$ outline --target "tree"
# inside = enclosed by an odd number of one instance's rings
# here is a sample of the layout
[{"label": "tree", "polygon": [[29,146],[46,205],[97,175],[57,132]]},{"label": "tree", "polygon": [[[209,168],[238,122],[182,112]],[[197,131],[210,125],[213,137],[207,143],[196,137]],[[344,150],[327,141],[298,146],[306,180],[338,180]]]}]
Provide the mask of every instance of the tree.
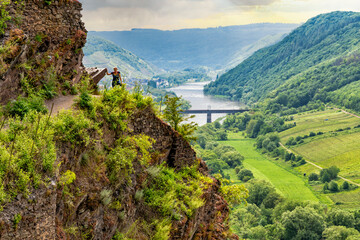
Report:
[{"label": "tree", "polygon": [[345,190],[349,190],[350,186],[348,182],[346,181],[344,181],[342,185],[342,189]]},{"label": "tree", "polygon": [[243,167],[238,166],[234,168],[236,169],[235,170],[236,174],[238,174],[242,168]]},{"label": "tree", "polygon": [[217,129],[220,129],[221,127],[221,125],[219,121],[215,121],[214,123],[214,127]]},{"label": "tree", "polygon": [[324,229],[324,222],[323,217],[312,208],[310,207],[297,207],[292,211],[283,213],[280,223],[284,229],[283,239],[293,239],[320,240],[321,236]]},{"label": "tree", "polygon": [[331,225],[340,226],[344,226],[349,228],[353,228],[354,227],[355,219],[354,214],[351,213],[351,212],[340,209],[331,209],[326,218],[327,223],[331,226]]},{"label": "tree", "polygon": [[157,88],[157,83],[155,81],[151,80],[150,80],[147,85],[150,87],[155,88]]},{"label": "tree", "polygon": [[323,187],[323,192],[327,192],[329,190],[329,186],[328,182],[325,182],[324,186]]},{"label": "tree", "polygon": [[258,226],[251,228],[248,233],[247,236],[248,239],[257,240],[264,240],[267,234],[267,230],[262,226]]},{"label": "tree", "polygon": [[335,181],[331,181],[329,184],[329,189],[331,192],[335,192],[339,191],[339,189],[338,185]]},{"label": "tree", "polygon": [[220,141],[224,141],[228,139],[228,135],[226,131],[224,130],[219,130],[216,134],[216,139]]},{"label": "tree", "polygon": [[229,169],[229,165],[223,161],[218,159],[214,160],[206,161],[207,164],[210,170],[211,175],[212,174],[221,172],[224,169]]},{"label": "tree", "polygon": [[263,203],[264,199],[266,198],[268,194],[275,191],[274,187],[269,183],[263,180],[257,180],[253,179],[248,182],[247,187],[249,191],[249,198],[247,199],[249,203],[253,203],[259,206]]},{"label": "tree", "polygon": [[226,152],[221,156],[221,160],[225,161],[230,167],[234,168],[242,165],[242,161],[244,158],[241,154],[236,151],[229,151],[231,152]]},{"label": "tree", "polygon": [[170,125],[172,127],[182,135],[186,140],[190,141],[195,139],[192,135],[195,131],[197,127],[197,124],[193,122],[187,123],[182,123],[184,122],[194,117],[195,116],[185,117],[183,113],[184,109],[182,99],[181,97],[171,97],[167,96],[166,95],[165,100],[166,107],[163,113],[164,118]]},{"label": "tree", "polygon": [[278,221],[280,220],[283,213],[289,211],[293,211],[296,207],[305,205],[301,202],[300,202],[293,200],[287,200],[278,204],[274,209],[273,214],[272,212],[273,218],[274,220]]},{"label": "tree", "polygon": [[274,191],[272,192],[270,192],[263,201],[263,204],[265,208],[269,208],[273,209],[280,201],[282,201],[283,197],[282,199],[281,195]]},{"label": "tree", "polygon": [[331,179],[330,175],[326,169],[324,169],[321,171],[320,178],[321,176],[321,181],[324,183],[330,182],[331,180]]},{"label": "tree", "polygon": [[249,137],[252,138],[256,138],[258,136],[260,129],[264,122],[262,121],[264,120],[259,120],[251,119],[246,128],[246,132]]},{"label": "tree", "polygon": [[336,179],[338,174],[340,171],[340,169],[335,166],[331,166],[331,167],[326,169],[322,169],[320,173],[320,178],[322,182],[329,182],[334,179]]},{"label": "tree", "polygon": [[203,150],[204,148],[205,150],[206,145],[206,141],[207,141],[206,137],[203,135],[198,135],[197,138],[197,142]]},{"label": "tree", "polygon": [[330,175],[331,180],[332,179],[336,179],[338,174],[340,171],[340,169],[339,168],[335,166],[331,166],[331,167],[327,169]]},{"label": "tree", "polygon": [[312,173],[310,174],[308,179],[310,180],[308,181],[318,181],[319,179],[319,175],[315,173]]},{"label": "tree", "polygon": [[241,169],[237,176],[239,180],[246,182],[252,178],[254,177],[252,172],[250,170],[246,169],[242,169],[242,171]]},{"label": "tree", "polygon": [[[356,229],[352,228],[347,228],[343,226],[332,226],[330,227],[325,229],[323,233],[323,237],[324,239],[335,240],[343,240],[354,239],[358,239],[360,238],[360,234]],[[351,236],[355,236],[358,238],[348,238]]]}]

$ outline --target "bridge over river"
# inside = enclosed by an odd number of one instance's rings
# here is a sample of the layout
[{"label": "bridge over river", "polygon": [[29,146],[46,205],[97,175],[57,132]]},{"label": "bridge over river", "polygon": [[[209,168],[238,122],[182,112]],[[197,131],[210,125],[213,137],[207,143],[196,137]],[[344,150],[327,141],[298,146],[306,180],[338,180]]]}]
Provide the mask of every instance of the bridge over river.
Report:
[{"label": "bridge over river", "polygon": [[207,123],[211,123],[212,121],[212,114],[232,114],[246,112],[251,110],[247,109],[239,109],[235,110],[235,109],[228,110],[224,109],[214,110],[209,109],[207,110],[186,110],[182,113],[187,114],[207,114]]}]

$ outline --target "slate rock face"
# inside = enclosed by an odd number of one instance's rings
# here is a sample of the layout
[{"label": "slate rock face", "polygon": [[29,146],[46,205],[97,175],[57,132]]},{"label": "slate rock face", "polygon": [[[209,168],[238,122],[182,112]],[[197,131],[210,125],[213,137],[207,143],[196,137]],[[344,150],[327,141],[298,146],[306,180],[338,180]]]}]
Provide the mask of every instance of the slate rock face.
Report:
[{"label": "slate rock face", "polygon": [[[18,195],[6,204],[0,214],[0,240],[29,239],[33,240],[70,239],[74,232],[88,234],[93,239],[110,240],[117,231],[126,232],[143,219],[152,219],[159,214],[157,210],[150,207],[142,201],[137,201],[134,195],[145,187],[149,177],[144,168],[137,160],[133,162],[134,171],[130,174],[131,184],[123,184],[112,194],[119,195],[119,210],[103,205],[100,194],[103,189],[112,189],[106,174],[105,157],[101,155],[92,160],[91,164],[84,166],[80,165],[80,159],[92,149],[110,149],[115,146],[120,133],[125,136],[143,134],[155,140],[152,150],[159,154],[151,160],[153,165],[165,165],[176,170],[189,166],[197,166],[200,174],[209,177],[209,172],[205,162],[197,158],[195,152],[187,141],[167,124],[157,117],[152,109],[149,107],[133,113],[128,122],[127,130],[123,132],[116,132],[109,126],[101,124],[101,135],[96,131],[90,133],[95,145],[87,148],[73,148],[72,143],[56,142],[57,154],[56,165],[58,169],[36,189],[30,189],[28,196]],[[7,10],[13,18],[18,20],[9,23],[4,35],[0,39],[0,44],[9,47],[5,53],[0,55],[0,105],[25,93],[26,84],[39,85],[52,81],[59,86],[67,82],[74,84],[78,83],[85,70],[82,64],[82,48],[86,42],[86,31],[81,20],[81,4],[76,1],[54,1],[48,6],[43,0],[24,0],[19,3],[12,1]],[[228,239],[237,237],[228,235],[228,225],[229,209],[227,203],[219,192],[220,182],[214,179],[203,192],[204,206],[198,208],[192,217],[184,216],[178,220],[173,219],[170,239]],[[68,193],[59,186],[59,172],[66,172],[68,169],[76,173],[76,179]],[[105,69],[88,69],[88,75],[96,81],[105,74]],[[146,234],[139,232],[136,239],[148,239]],[[21,216],[21,220],[15,223],[16,216]]]},{"label": "slate rock face", "polygon": [[92,67],[90,68],[86,68],[86,71],[90,78],[92,79],[92,83],[96,86],[100,81],[100,80],[104,78],[107,72],[106,68],[102,68]]},{"label": "slate rock face", "polygon": [[[121,209],[115,209],[102,203],[100,192],[104,189],[113,189],[105,173],[104,164],[83,166],[79,162],[79,158],[87,152],[89,147],[83,149],[79,148],[71,148],[71,143],[57,143],[57,163],[62,163],[59,172],[70,170],[76,172],[76,180],[68,191],[72,193],[65,194],[62,188],[58,185],[59,176],[55,176],[48,184],[42,185],[37,189],[32,189],[29,196],[20,195],[4,206],[4,210],[0,212],[0,239],[4,240],[25,239],[33,240],[42,239],[69,239],[69,226],[73,226],[77,231],[88,232],[93,239],[110,240],[117,231],[126,232],[139,222],[146,220],[149,221],[159,214],[157,210],[149,206],[142,201],[136,201],[135,193],[144,189],[144,184],[151,178],[142,165],[136,160],[132,163],[134,170],[130,177],[132,184],[123,184],[113,192],[121,197]],[[153,166],[164,165],[179,170],[184,167],[198,165],[198,171],[203,175],[209,177],[209,172],[205,162],[197,158],[195,151],[191,148],[190,144],[168,125],[156,116],[150,107],[135,113],[129,120],[127,132],[123,132],[124,135],[133,135],[144,134],[155,140],[153,151],[159,153],[158,158],[152,160]],[[179,240],[188,239],[211,239],[216,240],[237,239],[237,237],[228,233],[229,206],[219,192],[220,182],[214,179],[204,191],[202,197],[205,204],[196,210],[195,214],[190,217],[184,215],[178,220],[173,220],[169,239]],[[104,134],[100,136],[94,133],[91,137],[101,144],[96,148],[113,147],[117,140],[116,133],[106,126],[101,129]],[[15,216],[20,214],[22,218],[18,225],[14,226]],[[139,232],[137,239],[148,239],[145,233]],[[75,193],[80,190],[81,194]]]},{"label": "slate rock face", "polygon": [[54,81],[60,85],[67,81],[71,84],[78,83],[85,69],[82,63],[83,55],[82,47],[85,45],[87,32],[81,18],[82,5],[78,2],[74,0],[68,1],[53,1],[50,5],[45,3],[45,1],[31,0],[25,0],[21,1],[13,1],[7,6],[7,10],[12,19],[7,23],[7,28],[4,35],[0,36],[0,44],[8,49],[0,58],[0,103],[4,103],[10,99],[13,99],[19,95],[19,91],[23,93],[24,89],[24,80],[35,86]]}]

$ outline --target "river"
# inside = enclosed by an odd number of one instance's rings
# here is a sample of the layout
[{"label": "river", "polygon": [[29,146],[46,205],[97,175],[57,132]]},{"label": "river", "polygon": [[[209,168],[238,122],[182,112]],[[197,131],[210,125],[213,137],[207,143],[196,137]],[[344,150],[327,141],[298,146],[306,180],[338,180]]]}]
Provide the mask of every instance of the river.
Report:
[{"label": "river", "polygon": [[[243,108],[246,106],[238,102],[222,99],[217,98],[210,96],[205,96],[203,92],[204,86],[210,82],[198,82],[196,83],[187,83],[183,85],[169,89],[171,91],[175,92],[177,96],[181,96],[186,100],[190,101],[193,110],[198,110],[209,109],[209,108],[213,110],[224,109],[230,110]],[[206,114],[198,114],[191,120],[195,122],[200,126],[206,124],[207,120]],[[212,114],[212,122],[219,118],[223,117],[227,114]]]}]

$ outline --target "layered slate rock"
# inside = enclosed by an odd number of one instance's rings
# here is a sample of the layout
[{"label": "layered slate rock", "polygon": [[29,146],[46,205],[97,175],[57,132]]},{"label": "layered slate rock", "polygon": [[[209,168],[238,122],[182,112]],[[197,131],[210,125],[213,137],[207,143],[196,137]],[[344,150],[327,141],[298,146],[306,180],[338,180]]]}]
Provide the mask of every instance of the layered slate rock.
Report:
[{"label": "layered slate rock", "polygon": [[31,0],[25,0],[21,1],[13,1],[6,7],[11,19],[7,24],[7,28],[4,35],[0,37],[0,45],[12,47],[2,56],[3,60],[0,72],[0,103],[3,103],[18,96],[20,92],[24,93],[24,79],[34,86],[38,86],[53,81],[63,85],[67,80],[72,85],[78,83],[85,69],[82,63],[83,55],[82,49],[85,45],[87,32],[81,18],[82,5],[77,1],[52,1],[49,5],[45,1]]}]

